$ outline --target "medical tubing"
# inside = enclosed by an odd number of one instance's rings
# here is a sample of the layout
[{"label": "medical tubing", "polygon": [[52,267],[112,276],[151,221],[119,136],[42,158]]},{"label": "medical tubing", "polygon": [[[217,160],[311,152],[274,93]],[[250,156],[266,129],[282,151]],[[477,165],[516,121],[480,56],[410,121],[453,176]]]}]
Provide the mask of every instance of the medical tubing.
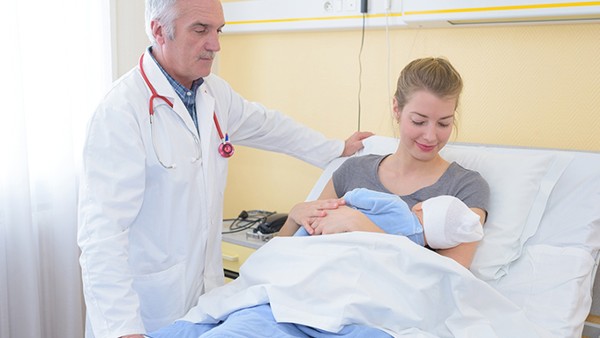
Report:
[{"label": "medical tubing", "polygon": [[364,45],[365,32],[365,28],[366,14],[363,14],[361,42],[358,57],[359,68],[358,95],[358,112],[357,131],[361,131],[361,101],[362,81],[362,63],[361,58]]}]

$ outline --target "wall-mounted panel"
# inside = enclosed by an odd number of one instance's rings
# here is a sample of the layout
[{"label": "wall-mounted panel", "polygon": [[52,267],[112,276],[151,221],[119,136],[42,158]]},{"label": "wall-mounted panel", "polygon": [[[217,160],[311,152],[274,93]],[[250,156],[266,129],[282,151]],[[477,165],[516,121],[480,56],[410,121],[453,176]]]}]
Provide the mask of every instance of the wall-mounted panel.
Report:
[{"label": "wall-mounted panel", "polygon": [[361,12],[361,0],[224,0],[223,5],[226,22],[224,33],[237,33],[271,31],[306,30],[343,29],[361,28],[364,22],[366,28],[388,27],[439,27],[470,24],[501,24],[553,22],[600,21],[600,1],[538,0],[453,0],[368,0],[366,15]]},{"label": "wall-mounted panel", "polygon": [[238,1],[224,1],[223,5],[226,23],[223,33],[236,33],[270,31],[304,30],[339,29],[362,28],[364,15],[365,27],[401,26],[405,25],[401,18],[401,0],[368,0],[366,14],[361,13],[361,0],[240,0]]},{"label": "wall-mounted panel", "polygon": [[402,19],[410,26],[414,25],[423,26],[445,26],[469,24],[491,24],[526,23],[567,21],[596,20],[600,19],[600,1],[585,1],[545,0],[495,0],[491,1],[459,0],[450,1],[442,0],[404,0],[403,5],[403,12]]}]

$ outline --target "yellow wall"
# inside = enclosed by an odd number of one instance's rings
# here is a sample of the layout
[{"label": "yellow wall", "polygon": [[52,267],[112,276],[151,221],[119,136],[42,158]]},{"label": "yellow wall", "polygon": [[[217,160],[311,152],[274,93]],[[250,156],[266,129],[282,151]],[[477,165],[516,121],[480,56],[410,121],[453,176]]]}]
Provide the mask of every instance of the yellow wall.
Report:
[{"label": "yellow wall", "polygon": [[[523,26],[501,26],[428,29],[394,29],[389,32],[390,57],[388,69],[386,30],[367,30],[362,57],[362,110],[361,129],[389,136],[396,135],[391,122],[389,103],[397,75],[406,63],[415,58],[429,55],[447,57],[463,75],[465,86],[459,111],[459,130],[454,139],[461,142],[485,143],[600,151],[600,23]],[[331,137],[345,138],[357,129],[360,30],[344,31],[270,33],[241,35],[222,35],[218,73],[245,97],[281,111]],[[238,147],[236,155],[230,160],[229,182],[226,192],[225,217],[234,217],[243,209],[264,209],[286,212],[296,203],[304,199],[320,173],[319,169],[285,156]]]},{"label": "yellow wall", "polygon": [[[500,26],[429,29],[393,28],[389,33],[390,56],[389,71],[386,32],[382,29],[367,31],[362,56],[362,129],[390,136],[395,135],[389,112],[389,103],[397,75],[406,63],[415,58],[425,56],[444,56],[450,59],[464,77],[465,88],[460,109],[460,123],[456,141],[600,151],[600,138],[596,135],[600,125],[600,23]],[[345,138],[357,128],[358,58],[361,36],[360,30],[339,31],[271,33],[221,36],[222,49],[215,70],[242,95],[283,112],[331,137]],[[230,161],[229,184],[226,192],[225,217],[237,216],[241,209],[266,209],[284,212],[305,198],[320,173],[319,169],[285,156],[238,147],[236,154]],[[148,43],[143,27],[144,2],[140,0],[116,1],[114,27],[115,31],[116,77],[135,66]]]}]

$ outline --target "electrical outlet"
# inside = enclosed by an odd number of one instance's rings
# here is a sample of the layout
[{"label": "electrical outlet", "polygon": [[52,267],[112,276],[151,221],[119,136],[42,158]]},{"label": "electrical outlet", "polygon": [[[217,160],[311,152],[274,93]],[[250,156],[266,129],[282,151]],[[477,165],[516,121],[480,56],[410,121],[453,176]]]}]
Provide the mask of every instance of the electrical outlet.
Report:
[{"label": "electrical outlet", "polygon": [[346,0],[325,0],[323,3],[323,8],[324,12],[333,13],[341,12],[343,9],[343,2],[348,1]]},{"label": "electrical outlet", "polygon": [[343,10],[349,12],[357,12],[358,10],[358,6],[357,4],[358,0],[342,0],[343,4]]},{"label": "electrical outlet", "polygon": [[341,12],[343,10],[343,6],[342,1],[344,0],[333,0],[333,7],[335,12]]}]

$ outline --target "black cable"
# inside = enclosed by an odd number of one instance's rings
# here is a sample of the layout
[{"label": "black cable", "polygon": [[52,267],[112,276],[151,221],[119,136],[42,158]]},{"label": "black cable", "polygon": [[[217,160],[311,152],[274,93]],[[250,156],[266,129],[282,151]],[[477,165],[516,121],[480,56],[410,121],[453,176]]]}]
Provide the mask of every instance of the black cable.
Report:
[{"label": "black cable", "polygon": [[358,58],[359,66],[359,70],[358,93],[358,126],[357,131],[361,131],[361,102],[362,80],[362,62],[361,58],[364,45],[365,34],[366,18],[366,13],[363,13],[362,24],[362,32],[360,48]]},{"label": "black cable", "polygon": [[233,221],[232,222],[229,226],[229,232],[221,232],[224,233],[229,233],[238,232],[244,230],[248,228],[248,222],[246,222],[242,225],[238,225],[249,217],[249,213],[245,210],[242,210],[236,219],[228,219]]},{"label": "black cable", "polygon": [[241,220],[235,219],[229,227],[229,231],[223,231],[222,234],[228,234],[240,232],[251,228],[255,225],[258,224],[264,220],[266,218],[259,218],[261,219],[247,220]]},{"label": "black cable", "polygon": [[222,221],[233,221],[229,226],[229,231],[222,231],[222,234],[228,234],[240,232],[251,228],[256,225],[261,223],[265,221],[267,217],[276,213],[275,211],[254,210],[246,211],[244,210],[239,214],[237,218],[229,219],[225,219]]}]

